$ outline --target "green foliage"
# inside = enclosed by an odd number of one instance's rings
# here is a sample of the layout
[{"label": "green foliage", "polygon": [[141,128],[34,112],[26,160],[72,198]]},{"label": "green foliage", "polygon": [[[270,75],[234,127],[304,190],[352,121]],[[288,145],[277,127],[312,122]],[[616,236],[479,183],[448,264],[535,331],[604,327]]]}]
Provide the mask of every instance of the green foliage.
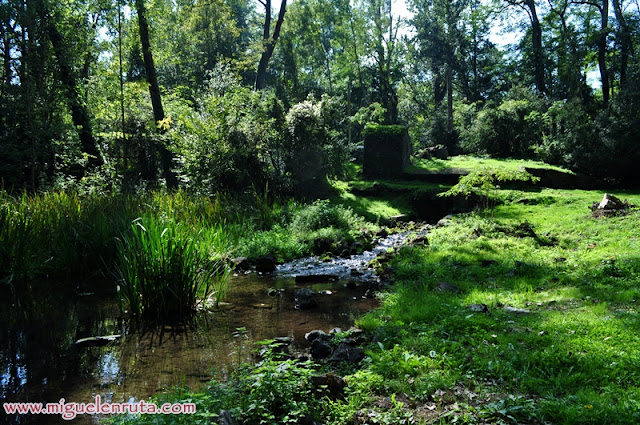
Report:
[{"label": "green foliage", "polygon": [[489,204],[491,201],[491,195],[494,195],[499,188],[498,183],[502,183],[518,181],[526,182],[527,181],[536,182],[540,180],[523,169],[495,168],[480,167],[470,172],[469,174],[461,176],[458,183],[445,192],[438,194],[438,196],[447,197],[461,195],[468,197],[473,195],[479,196],[483,199],[485,209],[489,208]]},{"label": "green foliage", "polygon": [[488,104],[477,115],[470,127],[465,127],[460,134],[460,145],[463,151],[485,154],[503,158],[508,157],[531,157],[532,149],[540,143],[543,129],[540,115],[545,111],[545,101],[531,91],[520,87],[516,87],[510,91],[508,96],[497,106]]},{"label": "green foliage", "polygon": [[82,195],[64,192],[51,192],[36,196],[23,195],[19,198],[10,197],[6,192],[0,193],[0,248],[5,254],[0,261],[1,279],[24,277],[76,278],[99,273],[108,273],[116,260],[116,239],[129,230],[130,224],[136,217],[148,216],[160,221],[171,218],[174,222],[200,236],[201,251],[213,259],[222,258],[233,250],[246,229],[228,219],[234,218],[231,201],[219,196],[214,199],[190,196],[184,192],[179,191],[173,194],[162,192],[151,192],[145,195],[135,196],[96,193]]},{"label": "green foliage", "polygon": [[238,254],[250,258],[258,258],[267,255],[274,255],[281,260],[289,260],[300,257],[309,253],[310,249],[309,245],[298,235],[291,232],[289,228],[276,224],[271,229],[257,232],[247,236],[241,240],[241,244],[238,249]]},{"label": "green foliage", "polygon": [[351,230],[364,224],[363,220],[352,212],[353,211],[340,205],[332,205],[326,200],[320,200],[306,206],[294,213],[292,221],[292,228],[295,232],[304,233],[316,231],[325,228],[330,227],[343,230]]},{"label": "green foliage", "polygon": [[373,123],[367,123],[364,128],[362,133],[365,139],[380,140],[395,139],[402,138],[406,131],[406,127],[399,125],[385,125]]},{"label": "green foliage", "polygon": [[256,258],[267,254],[275,255],[282,260],[288,260],[312,253],[321,254],[334,251],[344,244],[354,241],[366,224],[363,218],[354,213],[351,209],[338,205],[332,205],[326,199],[302,206],[291,205],[286,213],[281,218],[290,215],[289,220],[283,220],[268,230],[257,232],[246,238],[240,248],[240,253],[251,258]]},{"label": "green foliage", "polygon": [[[170,132],[171,140],[178,155],[179,169],[179,177],[185,187],[195,192],[210,194],[222,190],[246,190],[253,185],[264,187],[268,177],[274,177],[284,172],[279,168],[277,152],[273,151],[282,136],[278,121],[270,116],[274,101],[277,106],[277,100],[270,98],[262,99],[260,94],[240,85],[239,79],[228,65],[219,64],[210,75],[209,86],[197,102],[198,107],[176,104],[174,119],[175,123]],[[275,169],[269,166],[272,159]]]},{"label": "green foliage", "polygon": [[257,367],[241,371],[235,375],[238,379],[234,383],[240,397],[234,401],[238,407],[243,420],[247,423],[264,424],[295,424],[306,418],[318,418],[321,405],[318,398],[314,396],[314,388],[309,379],[313,376],[312,364],[308,362],[299,362],[295,360],[282,360],[268,354],[266,359],[259,363]]},{"label": "green foliage", "polygon": [[156,396],[153,400],[157,403],[178,401],[196,403],[197,410],[195,415],[180,415],[176,416],[156,415],[122,416],[110,419],[111,424],[171,424],[175,423],[198,424],[211,423],[212,417],[216,417],[222,409],[230,410],[239,423],[269,425],[296,424],[320,418],[322,410],[320,395],[323,388],[315,388],[310,379],[315,374],[312,363],[283,358],[269,351],[261,361],[254,365],[246,365],[235,370],[226,383],[212,382],[204,392],[194,393],[177,390],[169,394]]},{"label": "green foliage", "polygon": [[128,233],[124,233],[116,242],[118,253],[117,275],[118,279],[118,294],[125,308],[134,314],[153,321],[183,320],[190,317],[195,311],[201,299],[205,299],[212,292],[216,299],[216,304],[222,300],[225,294],[229,271],[224,263],[209,260],[208,255],[199,250],[199,233],[193,233],[184,224],[170,220],[157,219],[150,215],[134,220]]},{"label": "green foliage", "polygon": [[327,187],[326,176],[343,176],[346,171],[346,165],[350,157],[351,146],[347,143],[348,121],[344,109],[344,104],[340,99],[325,95],[318,101],[311,97],[292,106],[285,116],[286,130],[286,144],[283,150],[285,167],[291,178],[291,184],[297,194],[311,198],[326,194]]}]

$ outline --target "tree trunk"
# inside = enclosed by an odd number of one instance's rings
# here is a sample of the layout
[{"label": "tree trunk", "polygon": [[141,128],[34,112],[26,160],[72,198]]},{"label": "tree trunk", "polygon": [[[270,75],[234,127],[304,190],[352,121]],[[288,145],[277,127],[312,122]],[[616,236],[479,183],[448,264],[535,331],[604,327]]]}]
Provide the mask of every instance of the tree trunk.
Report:
[{"label": "tree trunk", "polygon": [[[165,119],[160,90],[151,49],[149,36],[148,23],[146,16],[146,9],[144,4],[144,0],[136,0],[136,6],[139,26],[140,38],[147,81],[148,82],[154,117],[155,122],[157,123]],[[162,143],[158,143],[157,148],[159,152],[163,171],[163,175],[166,181],[167,188],[171,189],[177,187],[177,179],[172,169],[173,161],[173,155]]]},{"label": "tree trunk", "polygon": [[532,27],[532,42],[534,61],[534,78],[537,91],[541,94],[547,94],[547,90],[545,82],[545,77],[544,54],[542,44],[542,31],[540,22],[537,15],[535,4],[535,0],[526,0],[525,4],[529,10],[529,14]]},{"label": "tree trunk", "polygon": [[255,84],[256,90],[261,90],[265,87],[268,64],[275,48],[276,43],[279,37],[286,10],[286,6],[287,0],[282,0],[280,9],[273,35],[270,37],[271,15],[271,0],[265,0],[265,21],[263,29],[263,51],[258,66]]},{"label": "tree trunk", "polygon": [[66,48],[61,34],[50,16],[48,16],[47,31],[56,56],[60,75],[60,79],[65,89],[68,104],[71,110],[72,119],[74,126],[78,129],[80,142],[84,153],[88,154],[88,162],[90,166],[97,167],[102,165],[104,161],[97,147],[96,141],[93,135],[89,114],[78,90],[76,78],[72,68],[67,59]]},{"label": "tree trunk", "polygon": [[451,65],[447,65],[446,74],[447,96],[447,115],[448,119],[447,122],[447,131],[449,134],[453,133],[453,85],[452,72]]},{"label": "tree trunk", "polygon": [[610,89],[608,73],[606,62],[607,38],[607,33],[609,6],[608,0],[603,0],[601,9],[599,6],[601,17],[601,30],[598,39],[598,65],[601,77],[603,100],[605,107],[608,105],[610,97]]},{"label": "tree trunk", "polygon": [[626,84],[628,63],[630,54],[633,50],[631,33],[624,17],[622,9],[621,0],[613,0],[614,10],[619,29],[618,29],[620,49],[620,84],[623,88]]}]

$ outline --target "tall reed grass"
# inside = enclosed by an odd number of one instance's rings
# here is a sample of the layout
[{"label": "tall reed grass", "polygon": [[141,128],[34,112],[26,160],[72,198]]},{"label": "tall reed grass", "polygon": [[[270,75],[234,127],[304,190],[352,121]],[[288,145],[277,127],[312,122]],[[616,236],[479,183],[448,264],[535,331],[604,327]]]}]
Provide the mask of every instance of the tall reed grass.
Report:
[{"label": "tall reed grass", "polygon": [[[181,191],[171,194],[164,192],[152,192],[140,195],[106,194],[81,196],[75,193],[61,192],[51,192],[35,195],[10,196],[7,192],[0,191],[0,282],[26,281],[32,278],[76,278],[109,273],[117,257],[115,240],[128,230],[133,220],[146,214],[168,218],[187,226],[212,242],[207,251],[211,257],[221,258],[234,248],[245,229],[237,223],[242,220],[231,215],[224,196],[218,194],[213,198],[191,196]],[[236,220],[227,223],[229,217]]]},{"label": "tall reed grass", "polygon": [[134,220],[129,231],[116,240],[118,255],[117,275],[119,283],[118,293],[123,304],[133,314],[155,321],[180,320],[190,317],[200,302],[213,292],[218,302],[226,294],[228,279],[230,273],[225,262],[210,259],[200,246],[199,240],[202,236],[202,232],[192,232],[188,226],[170,219],[157,218],[147,213],[144,217]]}]

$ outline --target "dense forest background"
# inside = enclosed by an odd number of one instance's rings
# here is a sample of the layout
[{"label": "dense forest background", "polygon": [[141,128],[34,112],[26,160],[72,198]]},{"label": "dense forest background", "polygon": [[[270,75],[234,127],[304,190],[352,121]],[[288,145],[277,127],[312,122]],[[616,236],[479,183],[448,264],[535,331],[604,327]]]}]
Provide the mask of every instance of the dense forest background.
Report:
[{"label": "dense forest background", "polygon": [[[366,122],[407,125],[416,150],[442,144],[452,153],[468,152],[493,156],[535,158],[592,175],[627,182],[638,177],[640,112],[640,6],[636,0],[408,0],[411,19],[395,17],[389,0],[284,0],[276,6],[269,0],[2,0],[0,7],[0,178],[5,189],[35,191],[70,188],[95,191],[129,190],[166,185],[205,194],[267,186],[280,193],[302,193],[324,176],[346,176]],[[495,25],[502,23],[518,42],[499,46],[491,40]]]}]

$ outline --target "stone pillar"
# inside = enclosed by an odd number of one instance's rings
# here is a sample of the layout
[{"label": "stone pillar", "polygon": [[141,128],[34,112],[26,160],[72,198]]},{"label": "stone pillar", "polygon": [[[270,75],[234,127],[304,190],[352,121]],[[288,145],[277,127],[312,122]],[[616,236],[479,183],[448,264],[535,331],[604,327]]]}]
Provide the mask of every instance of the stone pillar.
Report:
[{"label": "stone pillar", "polygon": [[406,127],[398,125],[386,125],[368,124],[363,131],[364,135],[364,155],[363,174],[365,179],[388,178],[398,178],[402,176],[404,168],[410,165],[410,152],[411,148],[409,136]]}]

